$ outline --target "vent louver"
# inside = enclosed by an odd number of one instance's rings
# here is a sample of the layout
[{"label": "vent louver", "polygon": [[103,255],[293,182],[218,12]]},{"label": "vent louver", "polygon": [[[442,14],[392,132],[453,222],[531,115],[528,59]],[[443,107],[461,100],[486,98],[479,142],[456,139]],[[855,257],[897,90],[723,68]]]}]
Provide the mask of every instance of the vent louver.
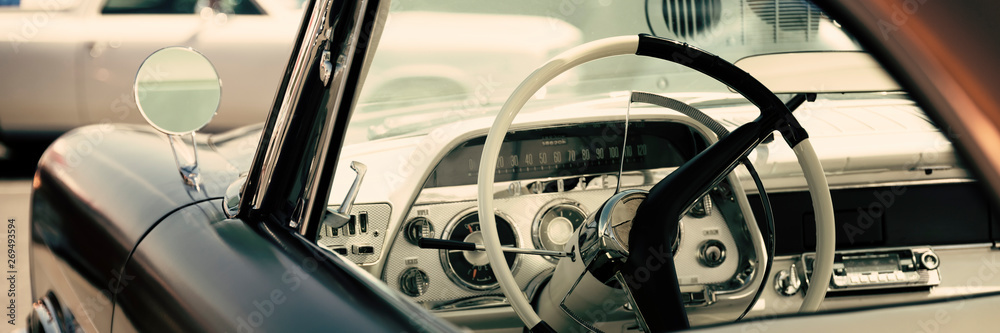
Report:
[{"label": "vent louver", "polygon": [[721,0],[663,0],[662,6],[663,16],[668,29],[678,37],[683,38],[692,38],[707,31],[717,24],[720,18],[722,9]]},{"label": "vent louver", "polygon": [[773,42],[792,41],[808,41],[816,36],[821,19],[827,19],[815,5],[803,0],[745,0],[748,8],[771,29],[757,29],[749,30],[759,33],[769,32],[769,34],[761,34],[757,37],[769,37]]}]

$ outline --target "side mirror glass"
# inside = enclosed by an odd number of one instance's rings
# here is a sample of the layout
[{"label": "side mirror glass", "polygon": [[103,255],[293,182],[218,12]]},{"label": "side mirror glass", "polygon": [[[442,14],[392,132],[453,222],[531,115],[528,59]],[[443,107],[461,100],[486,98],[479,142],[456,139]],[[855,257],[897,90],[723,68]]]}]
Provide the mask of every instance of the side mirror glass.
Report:
[{"label": "side mirror glass", "polygon": [[[157,51],[148,56],[139,68],[134,85],[134,94],[136,103],[140,112],[150,125],[167,135],[180,173],[186,184],[196,189],[200,188],[197,148],[198,144],[194,132],[205,126],[216,115],[221,99],[221,81],[215,68],[205,56],[191,48],[183,47],[168,47]],[[192,146],[190,150],[184,148],[188,145],[182,140],[182,135],[188,135]]]},{"label": "side mirror glass", "polygon": [[157,51],[147,57],[138,70],[134,85],[135,100],[139,110],[149,124],[163,133],[177,135],[191,133],[204,127],[214,116],[219,106],[221,98],[221,81],[215,68],[205,56],[191,48],[183,47],[168,47]]}]

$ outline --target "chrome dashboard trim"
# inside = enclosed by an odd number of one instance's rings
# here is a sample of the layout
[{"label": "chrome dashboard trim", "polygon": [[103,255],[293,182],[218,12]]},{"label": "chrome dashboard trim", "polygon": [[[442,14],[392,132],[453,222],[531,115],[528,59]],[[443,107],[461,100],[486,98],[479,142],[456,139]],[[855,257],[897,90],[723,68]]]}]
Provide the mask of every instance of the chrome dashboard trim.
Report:
[{"label": "chrome dashboard trim", "polygon": [[[944,178],[940,179],[916,180],[901,181],[881,182],[865,184],[844,184],[840,185],[830,184],[830,190],[859,189],[880,187],[903,186],[915,186],[926,185],[949,184],[967,183],[978,182],[974,179],[968,178]],[[804,188],[781,188],[772,190],[768,188],[767,193],[785,193],[806,191],[809,189]],[[759,194],[759,192],[754,186],[753,190],[746,190],[746,194]]]},{"label": "chrome dashboard trim", "polygon": [[968,244],[963,244],[941,245],[937,245],[923,246],[928,247],[934,250],[954,250],[969,249],[992,248],[994,243],[970,243]]},{"label": "chrome dashboard trim", "polygon": [[509,306],[510,304],[504,296],[490,295],[484,295],[480,296],[475,296],[452,301],[433,304],[428,304],[428,308],[432,311],[437,312],[446,312],[468,310],[489,308],[505,306]]},{"label": "chrome dashboard trim", "polygon": [[[508,189],[519,184],[531,184],[537,182],[549,182],[575,178],[593,178],[593,180],[581,188],[580,185],[564,192],[600,190],[613,188],[602,181],[608,176],[618,176],[616,172],[602,173],[576,175],[568,177],[527,179],[514,181],[497,182],[493,185],[496,192],[495,198],[500,199],[515,195],[509,195]],[[426,205],[464,201],[476,201],[477,185],[464,185],[444,187],[424,188],[413,205]],[[622,190],[629,188],[637,188],[655,185],[654,179],[661,179],[678,168],[669,167],[637,171],[624,172],[618,181],[621,185]],[[535,193],[523,187],[520,195],[547,194],[551,192]],[[622,180],[637,178],[642,177],[642,182],[623,182]]]}]

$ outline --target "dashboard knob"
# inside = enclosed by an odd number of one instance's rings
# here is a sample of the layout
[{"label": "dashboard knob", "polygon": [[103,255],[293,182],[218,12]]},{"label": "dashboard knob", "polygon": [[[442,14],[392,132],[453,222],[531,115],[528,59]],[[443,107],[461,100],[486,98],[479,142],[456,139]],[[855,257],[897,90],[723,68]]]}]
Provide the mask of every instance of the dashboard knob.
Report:
[{"label": "dashboard knob", "polygon": [[713,204],[711,199],[709,195],[704,195],[701,200],[699,200],[689,209],[688,214],[689,215],[696,218],[702,218],[711,215],[713,208]]},{"label": "dashboard knob", "polygon": [[708,240],[701,245],[698,259],[701,264],[707,267],[719,267],[725,260],[726,256],[726,252],[724,244],[717,240]]},{"label": "dashboard knob", "polygon": [[775,289],[778,294],[786,296],[791,296],[796,294],[801,287],[801,281],[795,273],[795,266],[793,263],[789,270],[782,270],[777,272],[774,277],[775,285]]},{"label": "dashboard knob", "polygon": [[418,245],[418,240],[425,237],[430,238],[434,238],[434,232],[433,227],[429,220],[423,217],[417,217],[410,220],[406,225],[404,229],[406,238],[412,245]]},{"label": "dashboard knob", "polygon": [[401,274],[399,281],[399,285],[402,292],[407,295],[413,297],[419,296],[425,293],[429,285],[429,280],[427,274],[421,270],[415,267],[410,267]]},{"label": "dashboard knob", "polygon": [[940,263],[938,258],[935,253],[929,251],[923,253],[920,257],[920,261],[923,267],[929,270],[936,269]]}]

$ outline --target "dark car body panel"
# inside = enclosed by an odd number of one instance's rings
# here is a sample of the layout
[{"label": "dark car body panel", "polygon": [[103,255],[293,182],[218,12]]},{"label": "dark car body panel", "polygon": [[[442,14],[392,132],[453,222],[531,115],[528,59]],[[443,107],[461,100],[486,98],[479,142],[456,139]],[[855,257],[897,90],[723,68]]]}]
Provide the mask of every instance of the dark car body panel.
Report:
[{"label": "dark car body panel", "polygon": [[[229,182],[236,178],[238,172],[217,155],[202,153],[201,166],[206,172],[203,185],[198,191],[186,186],[178,173],[165,135],[139,126],[105,124],[80,128],[63,136],[48,149],[40,161],[33,186],[32,205],[32,252],[33,298],[37,299],[51,290],[60,298],[75,297],[82,305],[68,309],[82,322],[91,322],[100,331],[110,330],[111,325],[111,297],[118,288],[119,274],[131,251],[153,225],[172,211],[194,202],[220,197]],[[61,284],[60,279],[75,282],[68,286]],[[64,300],[66,305],[78,303]]]},{"label": "dark car body panel", "polygon": [[118,295],[117,302],[123,310],[124,318],[116,316],[115,327],[133,327],[140,331],[188,332],[200,331],[273,332],[287,331],[292,327],[302,332],[323,331],[365,332],[382,331],[411,331],[418,320],[366,284],[361,277],[336,266],[350,264],[337,258],[311,251],[294,237],[280,237],[289,234],[283,230],[269,230],[264,224],[256,228],[240,220],[227,220],[221,209],[221,200],[212,200],[187,207],[172,214],[161,222],[141,243],[125,267],[123,279],[130,279]]}]

